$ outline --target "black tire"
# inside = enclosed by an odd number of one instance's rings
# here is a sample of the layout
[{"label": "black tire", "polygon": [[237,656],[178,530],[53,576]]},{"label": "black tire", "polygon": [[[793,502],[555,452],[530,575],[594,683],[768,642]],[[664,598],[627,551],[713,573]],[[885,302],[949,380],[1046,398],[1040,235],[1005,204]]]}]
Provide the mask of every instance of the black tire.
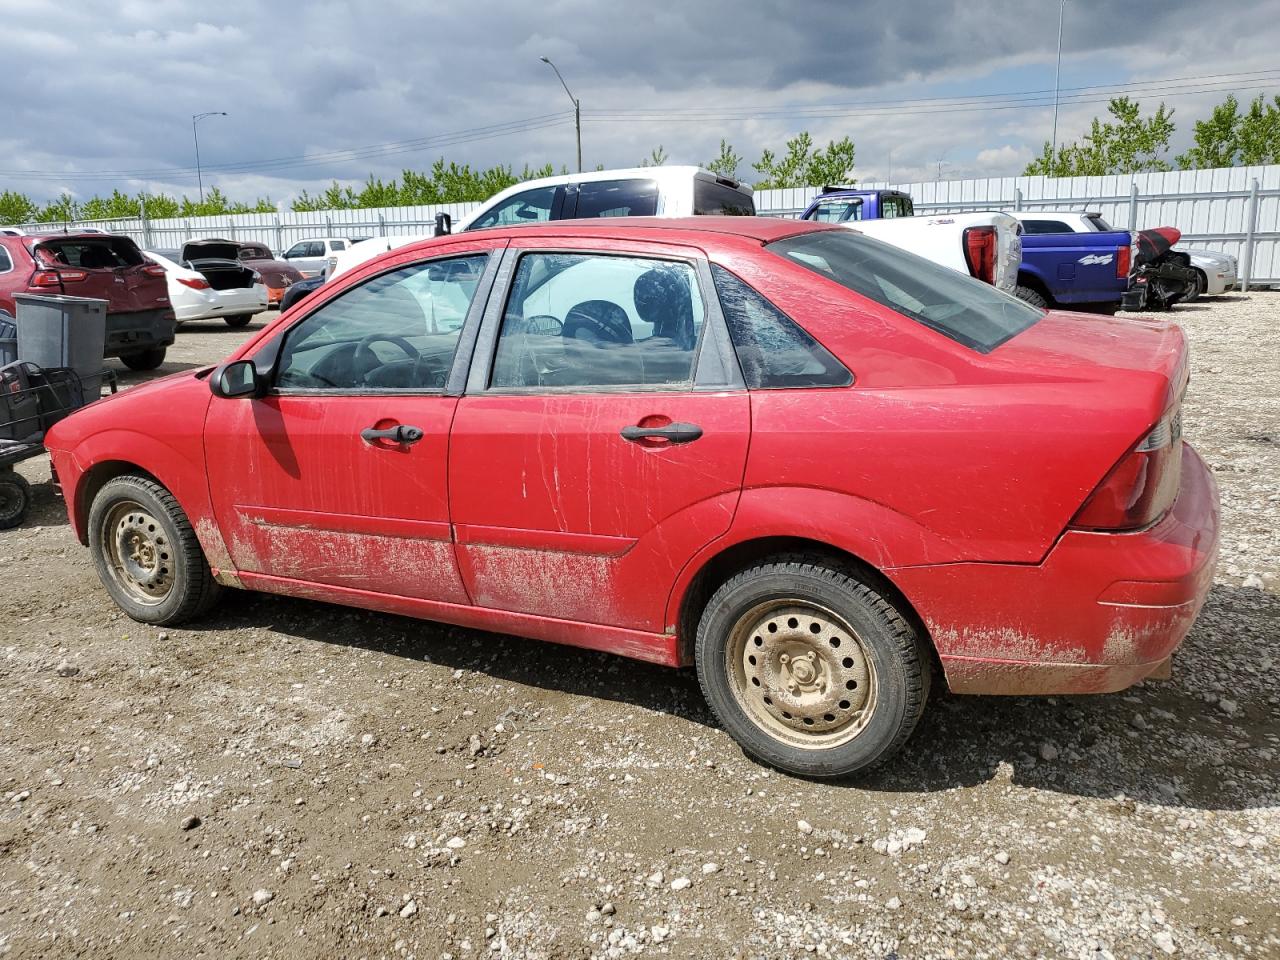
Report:
[{"label": "black tire", "polygon": [[[814,778],[836,778],[863,771],[887,759],[905,744],[923,713],[931,681],[932,664],[922,638],[890,601],[850,571],[809,557],[786,557],[752,567],[731,578],[710,597],[698,624],[694,650],[703,695],[724,728],[752,758],[791,774]],[[753,675],[754,688],[734,680],[735,637],[749,637],[755,628],[742,632],[742,625],[771,604],[787,604],[780,619],[798,626],[786,613],[812,603],[823,615],[832,614],[850,628],[857,649],[870,669],[866,706],[853,716],[861,717],[844,728],[852,731],[852,738],[829,745],[801,746],[792,741],[828,735],[799,729],[775,734],[743,706],[745,696],[760,697],[759,715],[782,709],[785,692]],[[766,645],[759,668],[745,668],[771,672],[766,662],[776,649]],[[820,682],[823,688],[831,685],[830,667],[821,666]],[[759,635],[745,642],[744,653],[750,654],[761,642]],[[824,636],[812,641],[802,628],[796,632],[822,649]],[[847,647],[838,654],[849,667],[852,661]],[[826,732],[838,737],[851,735],[837,728]],[[798,722],[785,712],[786,723]],[[806,625],[817,634],[817,622]],[[784,667],[789,658],[778,653]]]},{"label": "black tire", "polygon": [[1196,300],[1205,293],[1207,286],[1207,278],[1203,271],[1195,267],[1195,279],[1193,289],[1181,302],[1188,303]]},{"label": "black tire", "polygon": [[10,469],[2,469],[0,473],[0,530],[18,527],[24,520],[30,505],[31,492],[29,483],[24,477]]},{"label": "black tire", "polygon": [[243,315],[228,316],[223,318],[228,327],[235,328],[242,328],[248,325],[252,318],[253,314],[241,314]]},{"label": "black tire", "polygon": [[1015,295],[1020,299],[1033,306],[1045,309],[1049,308],[1049,303],[1045,296],[1033,288],[1021,285],[1018,285],[1015,290]]},{"label": "black tire", "polygon": [[[219,597],[220,591],[187,516],[166,488],[152,480],[134,475],[124,475],[109,480],[98,492],[91,505],[88,524],[89,545],[99,577],[114,601],[134,620],[157,625],[175,625],[199,616],[209,610]],[[110,555],[108,524],[117,527],[112,517],[123,512],[145,517],[155,536],[155,565],[171,584],[162,598],[152,594],[145,600],[139,599],[146,591],[142,588],[129,589],[127,574],[114,566]]]},{"label": "black tire", "polygon": [[136,371],[148,371],[156,369],[162,365],[166,356],[167,347],[158,347],[120,356],[121,361],[126,367]]}]

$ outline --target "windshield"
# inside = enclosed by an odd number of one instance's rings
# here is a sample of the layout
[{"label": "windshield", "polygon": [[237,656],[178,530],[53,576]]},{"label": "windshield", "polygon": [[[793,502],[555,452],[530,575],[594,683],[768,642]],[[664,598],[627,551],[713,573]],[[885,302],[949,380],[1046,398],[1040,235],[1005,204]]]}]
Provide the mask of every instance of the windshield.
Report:
[{"label": "windshield", "polygon": [[826,230],[803,234],[769,244],[769,250],[974,350],[988,352],[1039,321],[1044,312],[1000,291],[990,285],[850,230]]}]

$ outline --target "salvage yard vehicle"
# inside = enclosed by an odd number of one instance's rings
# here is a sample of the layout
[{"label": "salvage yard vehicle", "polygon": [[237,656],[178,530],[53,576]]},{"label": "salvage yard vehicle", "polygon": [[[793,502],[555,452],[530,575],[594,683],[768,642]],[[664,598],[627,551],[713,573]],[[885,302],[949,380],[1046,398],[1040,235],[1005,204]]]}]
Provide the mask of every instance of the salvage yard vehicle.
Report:
[{"label": "salvage yard vehicle", "polygon": [[[302,274],[297,268],[286,262],[276,259],[267,245],[259,242],[238,242],[238,258],[242,263],[255,269],[262,277],[267,289],[269,306],[278,306],[285,292],[291,285],[304,279]],[[229,243],[236,243],[236,241],[221,240],[214,242]]]},{"label": "salvage yard vehicle", "polygon": [[107,300],[105,357],[118,357],[129,369],[150,370],[160,367],[175,336],[175,316],[170,302],[165,268],[146,258],[131,238],[94,231],[42,235],[0,236],[0,309],[15,313],[14,293],[57,294]]},{"label": "salvage yard vehicle", "polygon": [[335,265],[337,255],[350,247],[351,243],[347,238],[329,237],[317,237],[299,241],[282,254],[280,259],[287,262],[300,271],[305,279],[323,275]]},{"label": "salvage yard vehicle", "polygon": [[477,230],[400,247],[340,276],[248,340],[221,366],[171,376],[97,403],[55,426],[46,440],[76,536],[88,547],[107,593],[133,619],[175,625],[208,612],[224,585],[316,599],[602,650],[672,666],[693,664],[715,716],[751,756],[794,774],[842,777],[888,758],[906,742],[926,705],[936,661],[953,693],[1024,694],[1111,692],[1165,672],[1209,591],[1218,546],[1218,493],[1208,468],[1181,436],[1181,407],[1188,380],[1187,342],[1176,324],[1044,312],[963,275],[841,227],[769,217],[581,221]]},{"label": "salvage yard vehicle", "polygon": [[1015,292],[1023,253],[1019,226],[1016,220],[1007,214],[995,211],[915,216],[912,198],[904,192],[884,189],[865,190],[852,187],[824,187],[822,192],[801,215],[800,219],[842,225],[986,282],[1008,293]]},{"label": "salvage yard vehicle", "polygon": [[238,246],[231,244],[220,244],[216,241],[198,241],[185,244],[181,250],[146,250],[146,255],[165,269],[170,298],[178,324],[209,319],[220,319],[233,328],[245,327],[255,314],[267,309],[267,290],[260,273],[238,261]]}]

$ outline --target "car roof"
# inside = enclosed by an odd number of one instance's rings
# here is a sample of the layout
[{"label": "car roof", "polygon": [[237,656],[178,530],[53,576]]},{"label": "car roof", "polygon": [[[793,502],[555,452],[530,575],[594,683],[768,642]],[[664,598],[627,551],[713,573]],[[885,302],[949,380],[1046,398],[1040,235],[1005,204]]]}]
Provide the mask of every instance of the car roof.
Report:
[{"label": "car roof", "polygon": [[777,217],[751,216],[715,216],[701,215],[676,218],[650,217],[613,217],[558,220],[532,224],[486,228],[449,235],[455,239],[473,233],[480,235],[501,235],[515,237],[576,235],[586,237],[616,237],[622,239],[678,239],[666,235],[675,233],[682,242],[694,241],[697,234],[712,234],[739,237],[764,244],[802,233],[840,228],[834,225]]},{"label": "car roof", "polygon": [[[528,180],[513,185],[487,199],[486,204],[508,192],[563,184],[638,179],[665,181],[682,181],[694,178],[722,181],[726,180],[713,172],[694,165],[657,166],[608,169],[564,174]],[[752,192],[750,187],[735,180],[737,187],[748,195]]]}]

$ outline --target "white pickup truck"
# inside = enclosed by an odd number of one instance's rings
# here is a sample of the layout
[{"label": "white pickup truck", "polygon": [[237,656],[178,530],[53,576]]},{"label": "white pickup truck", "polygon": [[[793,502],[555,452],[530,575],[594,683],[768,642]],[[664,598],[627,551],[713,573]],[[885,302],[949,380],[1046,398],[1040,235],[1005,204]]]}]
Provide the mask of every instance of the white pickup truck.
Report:
[{"label": "white pickup truck", "polygon": [[[1045,210],[1014,211],[1012,215],[1021,222],[1024,234],[1084,233],[1114,230],[1099,213],[1087,211]],[[1197,289],[1184,302],[1196,299],[1199,295],[1216,296],[1234,288],[1238,279],[1238,260],[1229,254],[1199,249],[1185,249],[1197,274]]]}]

